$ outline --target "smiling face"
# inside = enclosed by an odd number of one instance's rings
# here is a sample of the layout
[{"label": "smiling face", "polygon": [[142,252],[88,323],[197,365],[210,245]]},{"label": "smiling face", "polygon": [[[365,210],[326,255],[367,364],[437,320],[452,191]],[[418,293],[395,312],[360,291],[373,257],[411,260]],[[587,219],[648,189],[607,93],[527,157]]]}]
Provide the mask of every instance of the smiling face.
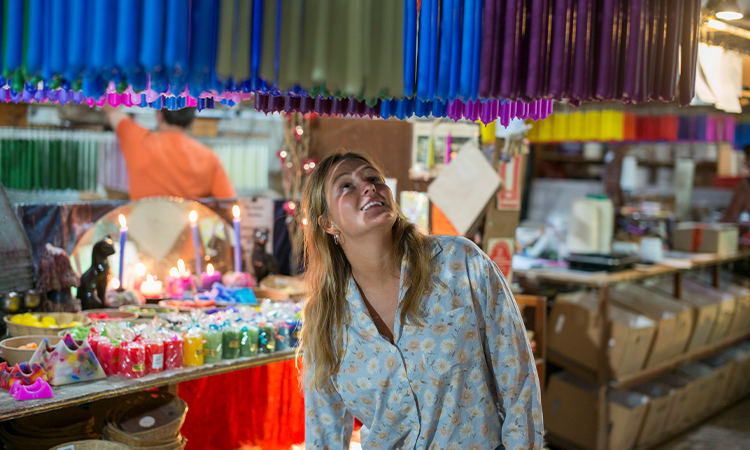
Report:
[{"label": "smiling face", "polygon": [[397,212],[393,200],[392,192],[386,184],[381,173],[366,162],[360,159],[353,158],[343,160],[334,166],[327,176],[325,184],[325,194],[330,225],[325,227],[327,232],[331,234],[341,233],[345,238],[357,238],[372,232],[380,231],[389,232],[397,219]]}]

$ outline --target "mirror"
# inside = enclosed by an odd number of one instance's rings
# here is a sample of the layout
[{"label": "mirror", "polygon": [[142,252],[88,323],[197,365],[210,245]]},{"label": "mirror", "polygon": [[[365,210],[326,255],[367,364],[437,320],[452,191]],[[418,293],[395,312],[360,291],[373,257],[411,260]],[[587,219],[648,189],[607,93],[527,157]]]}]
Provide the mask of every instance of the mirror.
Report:
[{"label": "mirror", "polygon": [[[121,206],[109,212],[84,233],[71,254],[71,266],[80,275],[91,266],[93,245],[108,234],[114,242],[116,253],[108,258],[112,276],[118,278],[120,251],[120,224],[118,218],[121,213],[126,219],[127,233],[124,258],[123,287],[131,289],[136,281],[136,266],[139,262],[145,265],[147,274],[158,280],[164,280],[172,267],[177,267],[179,258],[183,260],[186,267],[194,273],[198,270],[206,272],[207,264],[212,264],[215,270],[223,274],[233,269],[233,248],[236,244],[232,226],[211,209],[196,202],[180,198],[155,197],[141,200]],[[200,270],[196,264],[196,254],[189,217],[192,210],[197,212],[196,222],[200,243]]]}]

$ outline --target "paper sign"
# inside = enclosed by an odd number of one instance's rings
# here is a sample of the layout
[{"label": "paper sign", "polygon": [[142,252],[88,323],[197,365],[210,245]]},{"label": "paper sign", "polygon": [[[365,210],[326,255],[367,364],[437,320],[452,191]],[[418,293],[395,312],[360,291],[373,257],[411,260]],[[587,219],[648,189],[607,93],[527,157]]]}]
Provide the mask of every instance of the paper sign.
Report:
[{"label": "paper sign", "polygon": [[238,200],[241,212],[241,244],[243,251],[247,254],[253,254],[255,241],[254,234],[256,228],[268,229],[268,240],[266,244],[266,252],[273,254],[274,203],[273,199],[263,198],[252,199],[247,198]]},{"label": "paper sign", "polygon": [[497,209],[508,209],[515,210],[520,209],[520,178],[521,156],[515,156],[507,162],[501,162],[499,168],[499,175],[502,183],[497,198]]},{"label": "paper sign", "polygon": [[480,150],[470,143],[466,143],[458,153],[456,157],[433,182],[428,189],[429,198],[445,215],[461,235],[465,235],[476,220],[497,190],[500,184],[500,178]]},{"label": "paper sign", "polygon": [[403,213],[409,222],[415,224],[423,234],[429,234],[429,200],[427,195],[423,192],[409,191],[402,191],[400,195],[400,206]]},{"label": "paper sign", "polygon": [[509,283],[511,282],[512,270],[512,259],[514,252],[514,239],[510,238],[496,238],[488,240],[488,244],[487,253],[493,261],[494,261]]}]

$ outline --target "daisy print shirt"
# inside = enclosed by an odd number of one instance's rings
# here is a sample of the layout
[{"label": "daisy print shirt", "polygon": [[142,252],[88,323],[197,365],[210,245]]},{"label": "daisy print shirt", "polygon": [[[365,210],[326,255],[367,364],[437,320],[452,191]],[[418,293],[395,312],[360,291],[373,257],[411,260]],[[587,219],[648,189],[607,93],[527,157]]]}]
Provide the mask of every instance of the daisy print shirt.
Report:
[{"label": "daisy print shirt", "polygon": [[[424,326],[401,320],[399,307],[394,328],[394,345],[381,336],[372,320],[353,279],[350,279],[346,296],[351,320],[346,325],[341,367],[323,394],[312,388],[305,388],[306,430],[306,449],[348,449],[355,416],[370,430],[362,439],[363,449],[429,449],[498,450],[542,449],[543,427],[539,383],[531,351],[520,314],[506,281],[495,264],[473,242],[461,237],[434,237],[431,288],[422,298]],[[404,275],[409,270],[405,261],[401,268],[400,302],[409,286],[404,286]],[[485,323],[485,340],[477,321],[477,314]]]}]

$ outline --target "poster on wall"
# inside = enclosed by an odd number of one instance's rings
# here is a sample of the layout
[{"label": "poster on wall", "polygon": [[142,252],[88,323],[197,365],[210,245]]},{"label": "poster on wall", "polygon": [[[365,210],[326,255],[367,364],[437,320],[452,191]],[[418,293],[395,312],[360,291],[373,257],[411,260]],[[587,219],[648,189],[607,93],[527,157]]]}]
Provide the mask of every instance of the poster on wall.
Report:
[{"label": "poster on wall", "polygon": [[429,234],[429,200],[426,193],[413,191],[402,191],[400,194],[400,206],[403,213],[409,222],[417,226],[420,231],[424,234]]},{"label": "poster on wall", "polygon": [[268,230],[268,239],[266,245],[266,251],[273,255],[273,238],[274,216],[274,200],[266,198],[245,198],[237,200],[240,208],[241,220],[241,246],[246,255],[252,255],[254,248],[255,239],[254,235],[256,229]]},{"label": "poster on wall", "polygon": [[[409,172],[411,179],[427,179],[434,178],[441,174],[447,165],[446,160],[455,158],[460,150],[467,142],[471,142],[475,147],[479,146],[480,129],[478,124],[463,123],[435,122],[415,122],[413,127],[411,168]],[[450,140],[447,139],[450,133]],[[447,147],[450,141],[450,148]]]},{"label": "poster on wall", "polygon": [[492,260],[498,267],[510,285],[512,278],[512,259],[514,252],[514,238],[493,238],[488,240],[487,253]]},{"label": "poster on wall", "polygon": [[497,208],[501,210],[505,209],[514,210],[520,209],[521,191],[520,193],[521,170],[522,161],[520,156],[516,156],[507,161],[501,161],[499,165],[499,174],[501,181],[501,186],[497,198]]}]

